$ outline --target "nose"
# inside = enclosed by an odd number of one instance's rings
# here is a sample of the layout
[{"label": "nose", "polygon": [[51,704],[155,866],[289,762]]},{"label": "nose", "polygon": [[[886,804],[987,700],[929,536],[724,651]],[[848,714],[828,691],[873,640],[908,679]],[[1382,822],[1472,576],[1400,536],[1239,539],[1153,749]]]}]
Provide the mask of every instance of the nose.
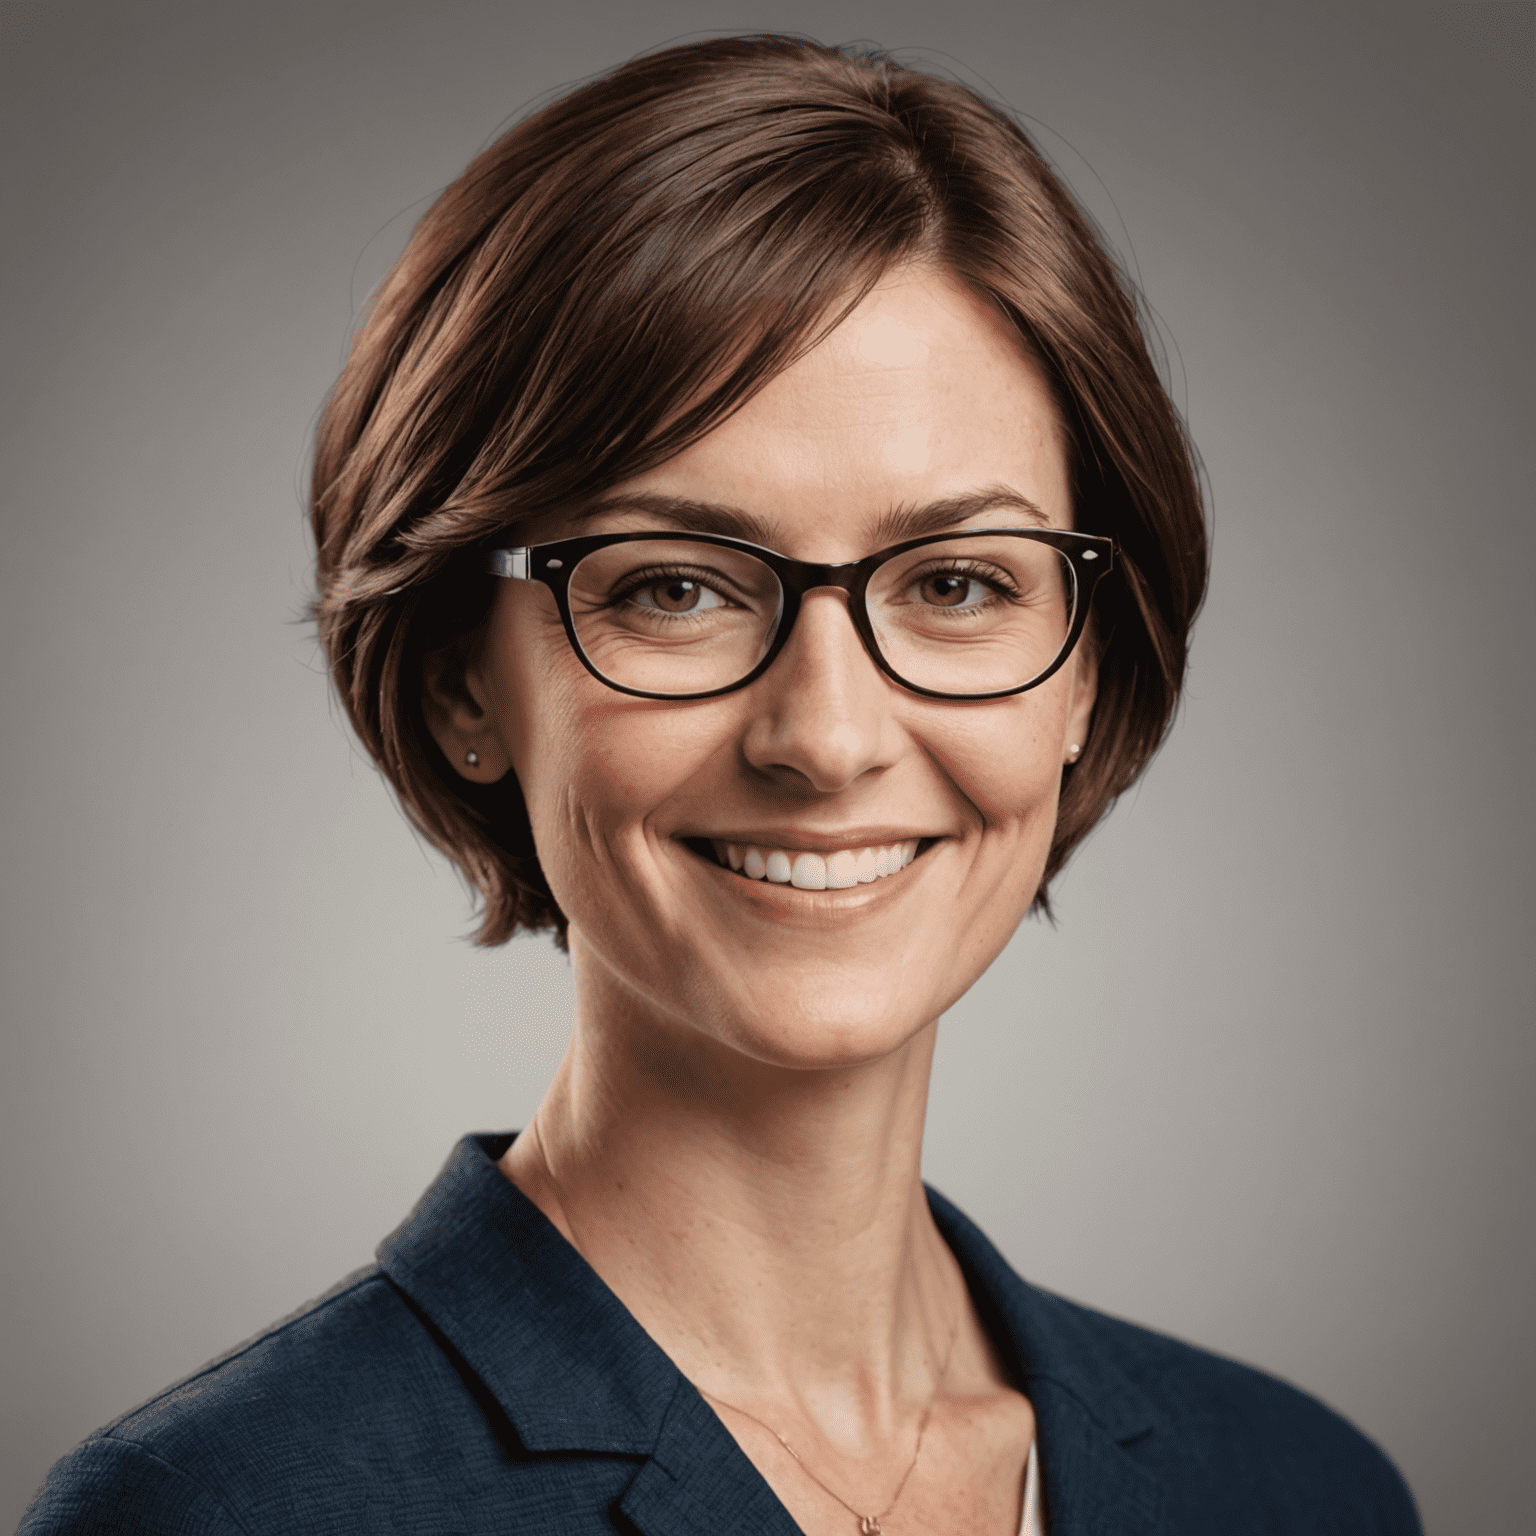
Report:
[{"label": "nose", "polygon": [[898,688],[875,667],[848,615],[846,593],[824,587],[807,593],[785,647],[765,674],[743,694],[755,711],[744,738],[743,750],[750,765],[784,783],[807,786],[823,794],[846,788],[865,774],[888,766],[897,751],[897,729],[891,710]]}]

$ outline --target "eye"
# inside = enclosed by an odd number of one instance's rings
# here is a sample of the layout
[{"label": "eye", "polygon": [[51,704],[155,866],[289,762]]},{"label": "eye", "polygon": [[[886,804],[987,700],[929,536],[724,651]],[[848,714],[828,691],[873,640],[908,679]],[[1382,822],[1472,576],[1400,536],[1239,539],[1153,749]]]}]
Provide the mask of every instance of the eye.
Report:
[{"label": "eye", "polygon": [[669,614],[697,613],[726,606],[725,601],[717,592],[690,577],[677,575],[650,581],[627,594],[627,600],[635,606]]},{"label": "eye", "polygon": [[914,584],[919,600],[928,605],[952,609],[979,608],[994,594],[985,584],[974,577],[959,573],[939,571],[928,574]]}]

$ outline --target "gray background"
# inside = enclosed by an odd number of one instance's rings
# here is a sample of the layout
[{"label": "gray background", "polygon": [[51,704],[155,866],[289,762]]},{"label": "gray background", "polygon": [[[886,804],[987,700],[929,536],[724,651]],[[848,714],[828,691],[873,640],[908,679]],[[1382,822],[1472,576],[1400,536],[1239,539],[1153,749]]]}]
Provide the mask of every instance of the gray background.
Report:
[{"label": "gray background", "polygon": [[1215,500],[1214,591],[1198,629],[1186,712],[1165,753],[1060,882],[1058,928],[1031,923],[943,1027],[928,1141],[927,1175],[977,1217],[1026,1276],[1078,1298],[1256,1363],[1308,1387],[1362,1425],[1403,1467],[1433,1532],[1529,1531],[1532,1227],[1529,575],[1529,484],[1514,447],[1529,426],[1531,6],[866,4],[100,3],[6,6],[3,567],[3,867],[5,1311],[0,1521],[14,1520],[48,1464],[91,1429],[366,1261],[464,1131],[522,1124],[561,1052],[570,996],[566,963],[541,941],[477,953],[461,884],[413,838],[340,725],[302,613],[310,568],[300,497],[311,426],[357,310],[424,206],[509,115],[553,88],[697,29],[783,29],[923,50],[1049,127],[1040,137],[1137,271],[1170,339],[1170,375],[1204,455]]}]

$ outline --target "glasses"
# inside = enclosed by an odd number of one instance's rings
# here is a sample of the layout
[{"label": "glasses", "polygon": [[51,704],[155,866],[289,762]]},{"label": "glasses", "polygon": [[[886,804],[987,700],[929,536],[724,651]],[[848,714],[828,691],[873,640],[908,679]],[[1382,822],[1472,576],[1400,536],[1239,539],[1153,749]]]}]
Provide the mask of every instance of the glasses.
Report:
[{"label": "glasses", "polygon": [[1066,660],[1083,632],[1095,584],[1113,563],[1113,540],[1066,530],[999,528],[934,535],[897,544],[855,562],[828,565],[798,561],[748,542],[724,536],[643,532],[600,535],[490,551],[487,568],[497,576],[543,582],[553,594],[572,648],[593,677],[621,693],[652,699],[700,699],[744,688],[767,670],[789,639],[805,593],[824,587],[843,590],[855,629],[876,666],[901,686],[926,698],[991,699],[1017,694],[1045,682]]}]

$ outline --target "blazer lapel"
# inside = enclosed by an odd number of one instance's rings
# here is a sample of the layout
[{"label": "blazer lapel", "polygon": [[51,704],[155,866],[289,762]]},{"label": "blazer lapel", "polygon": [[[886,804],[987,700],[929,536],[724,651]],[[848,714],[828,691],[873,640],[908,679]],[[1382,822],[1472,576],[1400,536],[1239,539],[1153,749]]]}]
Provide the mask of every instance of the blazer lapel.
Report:
[{"label": "blazer lapel", "polygon": [[798,1527],[716,1415],[688,1382],[680,1380],[663,1422],[652,1456],[642,1467],[619,1505],[623,1513],[646,1536],[800,1536]]},{"label": "blazer lapel", "polygon": [[1029,1383],[1029,1394],[1036,1414],[1042,1483],[1049,1536],[1155,1536],[1164,1531],[1158,1483],[1069,1390],[1048,1379],[1036,1378]]},{"label": "blazer lapel", "polygon": [[1139,1463],[1130,1448],[1161,1427],[1161,1412],[1122,1368],[1102,1336],[1089,1329],[1079,1308],[1023,1282],[975,1225],[931,1189],[928,1200],[937,1225],[959,1261],[984,1325],[1035,1410],[1046,1520],[1050,1536],[1158,1536],[1165,1531],[1158,1480]]}]

